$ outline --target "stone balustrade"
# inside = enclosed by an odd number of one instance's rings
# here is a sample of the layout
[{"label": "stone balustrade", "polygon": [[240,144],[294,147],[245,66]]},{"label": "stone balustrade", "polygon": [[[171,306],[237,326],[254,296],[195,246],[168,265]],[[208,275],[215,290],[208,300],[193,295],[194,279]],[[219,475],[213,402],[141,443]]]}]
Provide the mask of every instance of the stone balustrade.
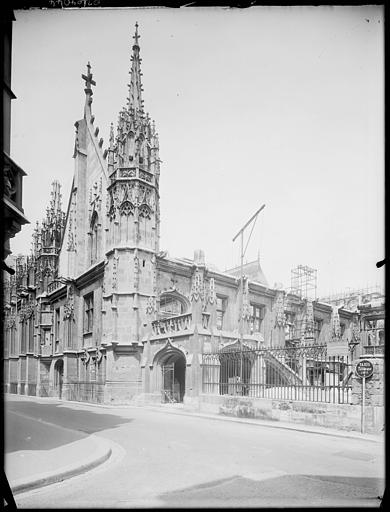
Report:
[{"label": "stone balustrade", "polygon": [[192,321],[192,313],[185,313],[187,314],[178,315],[173,317],[162,319],[157,320],[152,322],[152,328],[155,335],[167,334],[176,332],[185,331],[189,329]]},{"label": "stone balustrade", "polygon": [[63,286],[63,283],[59,281],[54,281],[48,284],[48,291],[49,295],[51,293],[62,286]]}]

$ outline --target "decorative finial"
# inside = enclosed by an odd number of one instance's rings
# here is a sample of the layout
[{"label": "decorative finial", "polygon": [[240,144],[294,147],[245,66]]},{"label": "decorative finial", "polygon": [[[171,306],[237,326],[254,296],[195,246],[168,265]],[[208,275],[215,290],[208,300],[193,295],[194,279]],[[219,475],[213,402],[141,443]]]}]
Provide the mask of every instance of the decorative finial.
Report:
[{"label": "decorative finial", "polygon": [[140,37],[138,34],[138,22],[136,22],[135,25],[135,35],[133,37],[135,41],[134,42],[134,46],[138,46],[138,40]]},{"label": "decorative finial", "polygon": [[91,67],[90,62],[88,62],[87,67],[87,75],[82,74],[81,77],[82,75],[83,80],[85,80],[85,92],[90,94],[91,96],[93,93],[93,92],[91,88],[91,85],[96,86],[96,82],[91,78],[93,78],[93,74],[91,72]]}]

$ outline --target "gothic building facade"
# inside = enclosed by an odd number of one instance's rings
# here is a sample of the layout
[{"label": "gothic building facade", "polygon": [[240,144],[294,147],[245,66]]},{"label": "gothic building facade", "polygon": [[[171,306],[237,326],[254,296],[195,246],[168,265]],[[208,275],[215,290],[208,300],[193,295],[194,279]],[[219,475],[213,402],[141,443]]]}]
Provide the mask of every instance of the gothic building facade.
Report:
[{"label": "gothic building facade", "polygon": [[359,339],[358,317],[353,312],[316,301],[311,301],[268,285],[258,260],[245,266],[242,282],[236,268],[222,273],[207,265],[202,250],[195,251],[193,259],[175,259],[160,249],[160,174],[159,139],[154,122],[144,108],[141,82],[139,37],[137,25],[132,50],[128,103],[120,112],[116,133],[112,124],[108,146],[105,150],[92,111],[94,81],[89,63],[85,76],[85,101],[83,117],[75,123],[74,176],[66,211],[62,210],[60,184],[53,181],[52,197],[42,224],[36,226],[31,256],[15,258],[15,276],[6,277],[4,289],[5,331],[4,375],[6,392],[110,403],[154,403],[164,401],[195,402],[202,393],[202,354],[208,351],[238,346],[242,342],[246,347],[293,346],[300,343],[325,344],[337,354],[349,355],[352,341]]}]

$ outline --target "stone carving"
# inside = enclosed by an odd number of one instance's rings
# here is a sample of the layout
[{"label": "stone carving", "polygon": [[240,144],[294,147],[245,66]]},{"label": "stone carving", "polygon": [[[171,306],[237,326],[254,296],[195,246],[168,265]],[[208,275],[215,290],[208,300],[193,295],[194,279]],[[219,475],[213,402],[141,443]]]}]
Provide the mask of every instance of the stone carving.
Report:
[{"label": "stone carving", "polygon": [[301,333],[301,342],[303,343],[306,338],[312,338],[314,335],[314,315],[313,304],[311,300],[306,300],[305,312],[303,322]]},{"label": "stone carving", "polygon": [[116,290],[117,286],[117,269],[119,257],[115,255],[112,261],[112,289],[115,290]]},{"label": "stone carving", "polygon": [[217,300],[216,293],[215,282],[214,278],[210,278],[209,285],[208,301],[212,304],[216,303],[216,298]]},{"label": "stone carving", "polygon": [[139,172],[139,177],[144,180],[150,183],[152,182],[152,175],[148,173],[141,170]]},{"label": "stone carving", "polygon": [[154,315],[157,311],[156,297],[151,296],[149,297],[148,298],[146,308],[146,313],[149,315]]},{"label": "stone carving", "polygon": [[72,286],[68,285],[67,290],[67,299],[64,305],[64,311],[63,320],[67,320],[73,317],[74,311],[74,294]]},{"label": "stone carving", "polygon": [[198,269],[196,269],[194,274],[193,275],[192,280],[192,284],[190,296],[190,300],[196,302],[200,299],[203,300],[204,290],[203,275],[200,273]]},{"label": "stone carving", "polygon": [[123,177],[135,177],[136,175],[136,169],[134,168],[122,168],[120,171],[120,176]]},{"label": "stone carving", "polygon": [[286,325],[285,304],[285,295],[284,291],[278,291],[277,294],[276,302],[275,307],[275,327],[283,327]]},{"label": "stone carving", "polygon": [[243,299],[242,318],[249,321],[251,316],[251,308],[249,298],[249,282],[247,278],[244,278]]},{"label": "stone carving", "polygon": [[75,251],[77,246],[76,239],[76,230],[77,226],[76,219],[76,192],[73,192],[72,194],[70,210],[69,215],[68,232],[67,249],[69,251]]},{"label": "stone carving", "polygon": [[90,355],[85,348],[84,351],[81,355],[80,358],[82,362],[85,366],[89,363],[90,359]]},{"label": "stone carving", "polygon": [[340,320],[338,310],[338,306],[332,306],[331,327],[331,334],[333,339],[339,339],[341,335],[341,331]]},{"label": "stone carving", "polygon": [[139,259],[136,253],[134,256],[134,286],[137,290],[139,286]]}]

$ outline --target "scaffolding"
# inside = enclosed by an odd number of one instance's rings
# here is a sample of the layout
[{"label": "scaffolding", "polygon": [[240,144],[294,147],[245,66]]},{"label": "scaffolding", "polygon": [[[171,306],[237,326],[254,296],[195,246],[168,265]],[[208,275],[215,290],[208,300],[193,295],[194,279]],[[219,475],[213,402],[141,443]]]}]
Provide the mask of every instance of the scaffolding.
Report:
[{"label": "scaffolding", "polygon": [[368,286],[364,288],[359,288],[355,289],[347,288],[344,291],[332,294],[325,297],[321,297],[320,301],[331,304],[349,300],[355,297],[366,298],[379,298],[385,295],[383,289],[380,285],[375,285],[373,286]]},{"label": "scaffolding", "polygon": [[302,265],[298,265],[297,267],[291,270],[291,293],[296,295],[303,299],[315,300],[317,292],[317,269]]}]

